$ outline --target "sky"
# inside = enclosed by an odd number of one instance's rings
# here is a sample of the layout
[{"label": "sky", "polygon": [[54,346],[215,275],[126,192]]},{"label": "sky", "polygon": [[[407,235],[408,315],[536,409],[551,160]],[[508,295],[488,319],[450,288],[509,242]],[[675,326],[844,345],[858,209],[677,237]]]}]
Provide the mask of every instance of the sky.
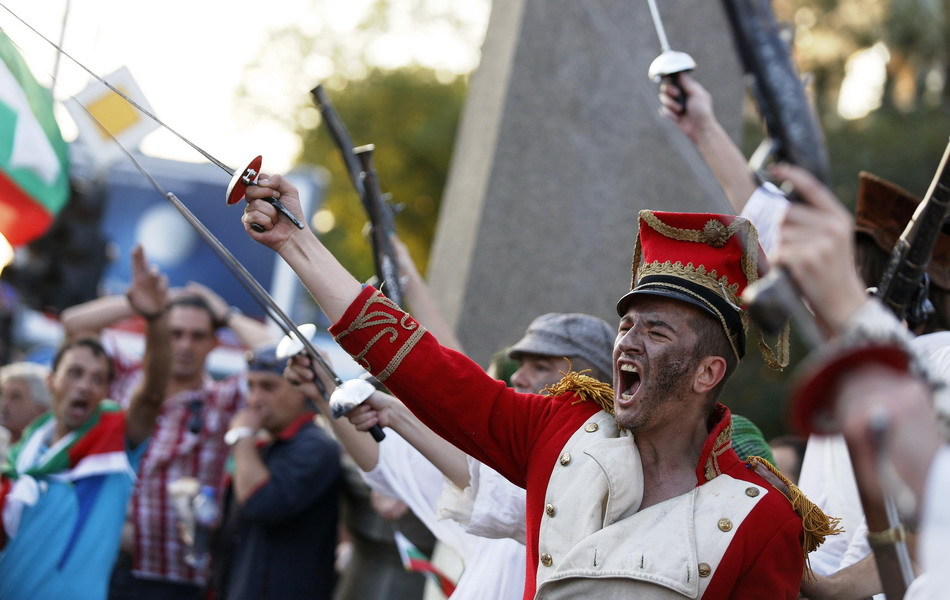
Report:
[{"label": "sky", "polygon": [[[0,0],[4,6],[58,44],[66,12],[64,50],[102,78],[123,66],[128,68],[158,118],[213,156],[234,169],[260,154],[264,156],[264,171],[287,172],[299,148],[299,139],[290,131],[267,118],[258,118],[239,107],[235,94],[242,81],[263,95],[274,90],[272,108],[283,111],[306,100],[318,77],[333,75],[334,65],[314,60],[311,74],[281,74],[281,82],[248,80],[245,67],[271,50],[268,34],[293,24],[316,35],[343,34],[358,24],[372,0],[275,0],[269,3],[247,0],[166,0],[157,3],[120,0]],[[377,57],[392,66],[411,61],[424,63],[431,58],[435,67],[463,73],[477,65],[479,44],[488,20],[488,0],[463,2],[458,17],[471,26],[472,34],[461,38],[442,27],[414,27],[409,12],[392,21],[394,30],[373,40]],[[0,26],[20,49],[40,84],[49,85],[53,78],[57,51],[1,7]],[[202,156],[166,131],[156,131],[147,136],[140,147],[145,154],[194,162],[206,161]],[[64,56],[60,59],[53,95],[60,102],[79,92],[94,79]],[[56,114],[65,138],[71,142],[78,132],[62,105]],[[427,6],[448,8],[450,0],[427,0]]]},{"label": "sky", "polygon": [[[476,68],[490,9],[490,0],[389,0],[394,7],[389,30],[370,36],[353,34],[373,0],[274,0],[269,3],[247,0],[169,0],[148,3],[122,0],[0,0],[7,8],[54,41],[59,42],[65,16],[64,49],[98,75],[106,77],[120,67],[127,67],[159,119],[232,168],[239,168],[261,153],[265,172],[288,172],[299,149],[299,139],[287,126],[263,115],[250,113],[237,99],[237,89],[243,83],[266,99],[269,113],[289,114],[293,107],[309,102],[308,92],[316,83],[340,70],[323,56],[311,56],[299,63],[305,72],[281,71],[284,50],[268,34],[293,25],[317,39],[329,35],[365,46],[367,58],[386,67],[416,62],[449,72],[464,73]],[[858,118],[874,108],[880,69],[874,51],[851,65],[839,108],[844,118]],[[17,43],[39,82],[49,86],[56,66],[56,50],[0,7],[0,27]],[[148,135],[140,147],[145,154],[200,163],[207,160],[167,131],[160,130]],[[64,56],[60,59],[53,96],[60,102],[79,92],[94,80]],[[78,135],[72,119],[61,105],[56,114],[65,138],[70,141]],[[464,35],[443,20],[430,16],[441,12],[465,24]],[[252,77],[246,69],[254,60],[263,60],[270,70]],[[430,14],[428,21],[418,15],[421,11]]]}]

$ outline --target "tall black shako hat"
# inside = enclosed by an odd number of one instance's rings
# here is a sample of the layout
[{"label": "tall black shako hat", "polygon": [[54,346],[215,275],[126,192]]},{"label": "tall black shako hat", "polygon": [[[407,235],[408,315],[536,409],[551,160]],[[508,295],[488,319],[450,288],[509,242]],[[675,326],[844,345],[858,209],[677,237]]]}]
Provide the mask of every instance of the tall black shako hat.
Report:
[{"label": "tall black shako hat", "polygon": [[[715,318],[721,325],[738,360],[745,355],[746,338],[750,325],[748,314],[742,307],[740,297],[745,288],[759,278],[767,264],[754,227],[748,220],[737,216],[702,213],[679,213],[644,210],[639,213],[639,230],[633,257],[631,290],[617,302],[619,316],[625,315],[630,303],[636,296],[646,294],[671,298],[697,306]],[[777,350],[770,348],[756,329],[759,346],[768,366],[779,370],[789,362],[787,336],[781,336]]]}]

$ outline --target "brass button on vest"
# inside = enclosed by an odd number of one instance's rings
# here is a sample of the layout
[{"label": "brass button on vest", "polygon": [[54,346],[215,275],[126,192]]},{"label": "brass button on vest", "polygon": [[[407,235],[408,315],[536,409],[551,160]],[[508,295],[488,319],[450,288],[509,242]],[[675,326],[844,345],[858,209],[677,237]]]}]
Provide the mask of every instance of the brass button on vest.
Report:
[{"label": "brass button on vest", "polygon": [[598,424],[591,422],[593,423],[588,423],[584,426],[584,430],[589,433],[591,433],[596,432],[599,428]]},{"label": "brass button on vest", "polygon": [[545,513],[546,513],[548,517],[554,517],[555,515],[555,507],[551,504],[546,504],[545,509]]},{"label": "brass button on vest", "polygon": [[559,458],[560,463],[562,466],[566,466],[571,462],[571,458],[572,458],[570,453],[565,453]]},{"label": "brass button on vest", "polygon": [[551,555],[547,553],[542,553],[540,556],[540,561],[544,567],[550,567],[553,563],[553,559]]},{"label": "brass button on vest", "polygon": [[733,526],[732,521],[726,518],[723,518],[718,521],[718,526],[721,531],[727,532],[731,530]]},{"label": "brass button on vest", "polygon": [[711,572],[711,566],[707,563],[699,563],[698,568],[698,573],[700,577],[708,577]]},{"label": "brass button on vest", "polygon": [[756,497],[760,494],[760,490],[758,488],[754,487],[750,487],[745,490],[746,495],[750,497]]}]

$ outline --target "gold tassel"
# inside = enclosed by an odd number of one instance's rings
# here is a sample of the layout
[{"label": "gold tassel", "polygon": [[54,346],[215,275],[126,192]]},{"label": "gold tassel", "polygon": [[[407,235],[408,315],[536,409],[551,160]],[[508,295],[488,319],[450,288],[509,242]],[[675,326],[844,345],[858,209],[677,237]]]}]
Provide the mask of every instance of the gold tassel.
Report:
[{"label": "gold tassel", "polygon": [[591,370],[576,372],[571,365],[567,373],[562,372],[563,377],[558,383],[548,386],[542,390],[542,394],[557,395],[568,393],[572,393],[577,397],[572,404],[591,400],[608,413],[614,414],[613,402],[614,398],[613,388],[609,385],[585,374]]},{"label": "gold tassel", "polygon": [[747,462],[754,467],[762,467],[776,477],[782,485],[777,485],[764,473],[756,468],[756,472],[764,478],[787,497],[795,511],[802,518],[803,532],[802,549],[805,560],[805,577],[810,581],[814,581],[814,575],[810,566],[809,553],[818,548],[825,540],[827,536],[836,535],[845,531],[840,525],[841,519],[837,517],[829,517],[816,505],[806,497],[804,493],[775,467],[762,457],[750,456]]},{"label": "gold tassel", "polygon": [[759,348],[767,366],[773,370],[778,371],[782,371],[789,363],[790,331],[790,324],[787,320],[777,339],[774,350],[769,346],[765,339],[762,331],[756,326],[755,330]]}]

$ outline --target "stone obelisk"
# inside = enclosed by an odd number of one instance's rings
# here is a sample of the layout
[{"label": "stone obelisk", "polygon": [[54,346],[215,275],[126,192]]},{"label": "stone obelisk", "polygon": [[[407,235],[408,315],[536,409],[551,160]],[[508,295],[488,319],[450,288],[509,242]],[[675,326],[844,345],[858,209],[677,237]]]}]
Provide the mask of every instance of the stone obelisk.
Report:
[{"label": "stone obelisk", "polygon": [[[534,317],[545,312],[585,312],[615,322],[614,302],[628,289],[638,211],[645,208],[679,211],[732,212],[723,194],[694,148],[675,126],[659,115],[658,86],[647,76],[649,65],[661,52],[646,0],[506,0],[495,2],[478,70],[473,76],[456,143],[429,267],[429,283],[470,357],[484,365],[494,352],[517,340]],[[659,7],[672,48],[689,53],[698,63],[694,74],[712,93],[719,119],[734,138],[739,138],[744,91],[740,67],[720,3],[691,0],[660,0]]]}]

